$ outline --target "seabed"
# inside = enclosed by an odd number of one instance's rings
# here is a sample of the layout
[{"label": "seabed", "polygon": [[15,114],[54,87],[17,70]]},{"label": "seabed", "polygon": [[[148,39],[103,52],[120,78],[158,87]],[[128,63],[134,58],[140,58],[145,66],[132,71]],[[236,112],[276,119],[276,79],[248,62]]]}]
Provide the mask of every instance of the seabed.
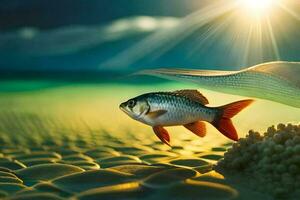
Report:
[{"label": "seabed", "polygon": [[[110,199],[175,199],[179,200],[194,199],[274,199],[271,193],[257,190],[248,184],[247,177],[229,175],[220,171],[215,171],[215,165],[223,156],[232,143],[219,133],[213,127],[208,125],[208,137],[200,138],[180,127],[170,128],[172,149],[161,143],[152,132],[150,128],[130,119],[118,110],[119,103],[140,93],[153,91],[153,86],[137,86],[110,84],[62,84],[58,86],[44,82],[40,88],[30,88],[30,85],[39,85],[35,82],[2,82],[0,102],[0,197],[6,199]],[[245,137],[249,130],[265,131],[268,127],[274,124],[292,122],[296,123],[300,115],[299,109],[265,101],[257,101],[254,105],[236,117],[234,121],[241,137]],[[244,97],[231,96],[214,93],[207,91],[202,91],[213,105],[221,105]],[[196,86],[169,83],[158,85],[154,90],[174,90],[182,88],[191,88]],[[12,89],[24,85],[28,84],[27,90],[17,91]],[[274,111],[278,111],[279,115],[274,117]]]}]

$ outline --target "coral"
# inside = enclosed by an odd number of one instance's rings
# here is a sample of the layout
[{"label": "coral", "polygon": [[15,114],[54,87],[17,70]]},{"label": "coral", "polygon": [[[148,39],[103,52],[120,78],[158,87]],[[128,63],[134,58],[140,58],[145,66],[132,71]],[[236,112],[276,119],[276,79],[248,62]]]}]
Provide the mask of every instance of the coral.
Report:
[{"label": "coral", "polygon": [[298,192],[300,185],[300,125],[285,124],[279,124],[276,128],[273,126],[269,127],[265,133],[261,135],[257,132],[251,130],[248,135],[232,145],[232,147],[224,154],[224,158],[217,163],[217,169],[227,172],[233,172],[236,174],[242,173],[243,177],[248,177],[249,183],[248,185],[253,185],[258,190],[270,193],[275,196],[286,196]]}]

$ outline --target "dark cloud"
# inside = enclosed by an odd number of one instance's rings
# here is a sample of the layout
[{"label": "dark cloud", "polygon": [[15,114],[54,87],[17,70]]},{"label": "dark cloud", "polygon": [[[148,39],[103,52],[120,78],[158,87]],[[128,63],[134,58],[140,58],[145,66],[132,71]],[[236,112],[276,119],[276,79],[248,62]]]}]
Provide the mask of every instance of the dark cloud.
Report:
[{"label": "dark cloud", "polygon": [[[195,0],[112,0],[2,0],[0,3],[0,30],[9,30],[19,28],[25,26],[37,27],[41,29],[53,28],[61,26],[72,25],[88,25],[105,23],[116,19],[131,16],[143,15],[156,16],[175,16],[180,17],[196,10],[198,8],[191,4]],[[200,1],[199,6],[203,5],[207,1]]]}]

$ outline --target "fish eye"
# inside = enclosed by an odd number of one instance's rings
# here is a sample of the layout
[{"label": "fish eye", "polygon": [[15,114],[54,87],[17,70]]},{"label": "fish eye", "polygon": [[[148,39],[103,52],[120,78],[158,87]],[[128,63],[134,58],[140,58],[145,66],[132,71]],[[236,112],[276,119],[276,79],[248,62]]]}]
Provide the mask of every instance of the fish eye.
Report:
[{"label": "fish eye", "polygon": [[136,104],[136,101],[134,100],[129,100],[128,102],[128,106],[129,108],[133,108]]}]

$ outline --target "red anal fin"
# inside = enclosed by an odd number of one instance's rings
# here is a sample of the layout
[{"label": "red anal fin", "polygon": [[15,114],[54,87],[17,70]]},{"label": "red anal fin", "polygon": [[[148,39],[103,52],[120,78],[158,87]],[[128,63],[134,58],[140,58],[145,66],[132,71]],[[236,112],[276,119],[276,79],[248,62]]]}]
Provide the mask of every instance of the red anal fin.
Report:
[{"label": "red anal fin", "polygon": [[206,135],[206,126],[204,122],[198,121],[196,122],[195,122],[188,124],[184,125],[185,129],[186,128],[198,136],[203,137]]},{"label": "red anal fin", "polygon": [[170,137],[166,129],[165,129],[161,126],[154,126],[153,129],[154,132],[161,141],[169,146],[170,146]]}]

